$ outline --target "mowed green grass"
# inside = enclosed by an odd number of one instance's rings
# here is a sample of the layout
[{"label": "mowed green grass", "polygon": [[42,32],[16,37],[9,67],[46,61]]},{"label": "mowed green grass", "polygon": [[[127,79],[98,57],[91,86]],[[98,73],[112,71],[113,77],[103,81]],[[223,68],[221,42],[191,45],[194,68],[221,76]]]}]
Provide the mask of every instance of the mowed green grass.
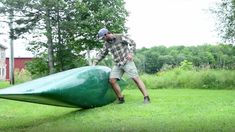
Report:
[{"label": "mowed green grass", "polygon": [[109,132],[118,131],[138,131],[142,132],[149,131],[186,131],[184,132],[195,131],[202,132],[219,131],[230,132],[235,131],[235,90],[210,90],[188,89],[176,89],[148,90],[152,102],[148,105],[143,104],[143,97],[138,89],[128,90],[127,89],[123,91],[127,103],[123,104],[118,104],[114,103],[101,107],[89,109],[81,109],[57,107],[51,106],[20,102],[0,99],[0,131],[30,131],[34,132],[41,131],[51,132],[72,131],[82,131],[87,132],[92,131],[105,131]]}]

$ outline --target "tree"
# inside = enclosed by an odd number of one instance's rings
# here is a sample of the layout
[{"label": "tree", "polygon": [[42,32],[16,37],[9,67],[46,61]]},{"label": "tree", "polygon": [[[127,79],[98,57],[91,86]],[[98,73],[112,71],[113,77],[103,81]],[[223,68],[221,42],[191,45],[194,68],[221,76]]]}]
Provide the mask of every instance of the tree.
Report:
[{"label": "tree", "polygon": [[[48,50],[49,66],[50,73],[53,73],[53,63],[52,42],[51,27],[50,12],[50,8],[46,5],[53,5],[52,2],[53,1],[37,0],[22,0],[18,1],[12,0],[2,0],[1,3],[2,3],[4,7],[2,8],[10,7],[8,8],[13,9],[17,8],[18,9],[16,13],[17,17],[18,18],[13,21],[18,24],[16,28],[11,30],[15,33],[15,37],[19,37],[24,33],[29,32],[34,30],[37,26],[41,28],[44,27],[40,24],[37,24],[41,22],[40,20],[44,19],[45,21],[46,29],[47,33],[46,35],[48,40],[47,42],[48,46]],[[41,4],[40,6],[38,5]]]},{"label": "tree", "polygon": [[5,22],[9,25],[10,33],[9,31],[10,45],[10,57],[9,61],[10,67],[10,84],[14,84],[15,83],[14,74],[14,51],[13,40],[16,39],[16,38],[13,27],[15,23],[15,18],[16,12],[18,12],[23,9],[21,8],[24,6],[22,6],[25,2],[27,0],[21,0],[17,1],[11,0],[0,0],[0,14],[8,17],[8,21],[3,21],[1,20],[0,22]]},{"label": "tree", "polygon": [[39,58],[34,58],[33,60],[26,63],[26,68],[31,74],[33,79],[48,75],[49,73],[48,66],[46,65],[49,65],[45,62],[48,62],[44,60],[46,57],[43,58],[43,57]]},{"label": "tree", "polygon": [[162,65],[160,65],[158,60],[159,56],[160,55],[156,52],[153,52],[149,51],[145,53],[145,72],[148,73],[155,73],[161,69]]},{"label": "tree", "polygon": [[[30,46],[27,48],[31,51],[34,52],[37,57],[46,57],[41,55],[48,55],[47,59],[42,59],[48,63],[50,73],[61,71],[73,68],[79,66],[73,61],[81,62],[84,66],[85,53],[93,49],[100,48],[102,45],[102,43],[97,41],[96,35],[98,30],[103,27],[109,28],[112,32],[121,33],[128,31],[124,25],[126,18],[128,14],[124,6],[124,0],[111,0],[113,1],[105,0],[48,0],[27,0],[24,4],[24,10],[21,11],[22,18],[16,21],[20,26],[14,30],[18,36],[24,36],[24,33],[28,33],[33,34],[36,39],[42,36],[46,37],[47,42],[39,39],[39,41],[31,41]],[[45,50],[45,49],[47,49],[47,54]]]},{"label": "tree", "polygon": [[235,41],[235,0],[222,0],[222,1],[218,6],[216,9],[211,9],[212,13],[214,13],[218,19],[217,23],[217,29],[219,32],[219,36],[226,42],[233,43],[234,45]]}]

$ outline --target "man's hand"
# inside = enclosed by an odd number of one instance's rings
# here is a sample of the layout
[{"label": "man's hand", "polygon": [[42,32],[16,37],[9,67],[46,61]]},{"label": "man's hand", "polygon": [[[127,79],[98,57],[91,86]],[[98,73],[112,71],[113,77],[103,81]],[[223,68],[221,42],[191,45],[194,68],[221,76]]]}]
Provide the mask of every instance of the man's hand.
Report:
[{"label": "man's hand", "polygon": [[132,60],[133,59],[133,55],[129,53],[127,56],[128,61],[129,60]]}]

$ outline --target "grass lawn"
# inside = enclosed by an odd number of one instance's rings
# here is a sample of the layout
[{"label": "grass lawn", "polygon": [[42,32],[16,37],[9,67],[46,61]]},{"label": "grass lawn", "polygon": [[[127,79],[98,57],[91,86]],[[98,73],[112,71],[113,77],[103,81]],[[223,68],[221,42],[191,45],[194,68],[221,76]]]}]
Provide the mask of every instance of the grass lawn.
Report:
[{"label": "grass lawn", "polygon": [[173,89],[149,90],[152,103],[145,105],[143,103],[143,98],[140,92],[136,89],[133,90],[124,90],[124,94],[126,99],[126,104],[118,104],[114,103],[101,107],[90,109],[79,109],[58,107],[20,102],[8,100],[0,99],[0,131],[30,131],[35,132],[39,131],[42,132],[47,131],[51,132],[70,131],[80,131],[84,132],[91,131],[105,131],[109,132],[114,131],[162,131],[195,131],[202,132],[219,131],[230,132],[235,131],[235,90],[210,90],[188,89]]},{"label": "grass lawn", "polygon": [[0,89],[5,88],[10,86],[10,83],[6,81],[0,81]]}]

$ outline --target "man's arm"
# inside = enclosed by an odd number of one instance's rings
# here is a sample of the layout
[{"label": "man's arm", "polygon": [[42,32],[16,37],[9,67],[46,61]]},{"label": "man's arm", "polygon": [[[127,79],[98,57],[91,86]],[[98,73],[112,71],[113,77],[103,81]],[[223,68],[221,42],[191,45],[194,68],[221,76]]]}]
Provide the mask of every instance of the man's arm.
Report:
[{"label": "man's arm", "polygon": [[136,44],[133,40],[126,36],[123,36],[122,39],[124,41],[126,41],[129,47],[129,49],[132,55],[133,54],[134,54],[136,50]]},{"label": "man's arm", "polygon": [[93,62],[93,65],[97,65],[97,63],[101,61],[108,53],[108,51],[106,45],[104,44],[103,48],[96,54],[96,58]]}]

